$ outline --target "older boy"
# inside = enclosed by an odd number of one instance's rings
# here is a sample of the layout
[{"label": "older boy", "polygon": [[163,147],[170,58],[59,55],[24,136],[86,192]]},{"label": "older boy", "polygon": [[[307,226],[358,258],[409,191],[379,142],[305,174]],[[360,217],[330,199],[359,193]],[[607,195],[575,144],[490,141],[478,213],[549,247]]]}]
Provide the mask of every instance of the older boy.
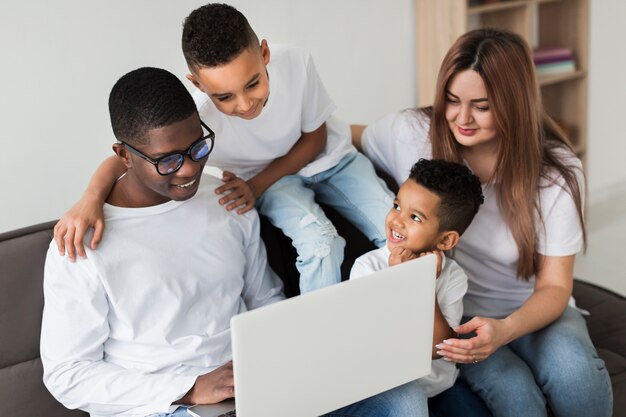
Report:
[{"label": "older boy", "polygon": [[[228,209],[243,213],[255,207],[292,240],[298,254],[296,266],[300,274],[300,288],[303,293],[341,281],[340,271],[345,242],[317,203],[322,203],[333,207],[354,224],[378,247],[385,244],[385,234],[382,221],[394,197],[375,173],[372,164],[351,145],[349,126],[331,117],[335,107],[321,83],[310,55],[297,48],[281,46],[274,47],[270,61],[270,49],[265,39],[260,42],[244,16],[232,6],[221,4],[208,4],[192,12],[185,20],[182,39],[183,51],[191,73],[187,77],[199,90],[193,95],[202,120],[214,129],[219,140],[209,163],[224,170],[224,184],[215,191],[223,196],[219,201]],[[64,237],[72,237],[72,223],[79,223],[78,237],[74,239],[81,254],[84,224],[96,224],[96,234],[101,233],[97,213],[108,187],[92,185],[90,189],[102,190],[83,216],[78,209],[70,213],[80,217],[77,221],[67,218],[55,235],[61,249]],[[109,174],[97,184],[111,182],[115,175]]]},{"label": "older boy", "polygon": [[[442,252],[454,249],[461,235],[469,225],[484,199],[479,179],[465,166],[447,161],[420,159],[411,169],[408,179],[401,185],[394,203],[386,218],[387,246],[364,254],[356,260],[351,272],[351,280],[434,251]],[[459,325],[463,311],[462,299],[467,289],[467,276],[454,260],[442,256],[442,266],[436,285],[435,321],[433,343],[433,358],[439,358],[436,345],[455,335],[450,328]],[[433,361],[431,374],[417,380],[425,396],[432,397],[451,387],[455,382],[458,372],[454,364],[444,359]]]}]

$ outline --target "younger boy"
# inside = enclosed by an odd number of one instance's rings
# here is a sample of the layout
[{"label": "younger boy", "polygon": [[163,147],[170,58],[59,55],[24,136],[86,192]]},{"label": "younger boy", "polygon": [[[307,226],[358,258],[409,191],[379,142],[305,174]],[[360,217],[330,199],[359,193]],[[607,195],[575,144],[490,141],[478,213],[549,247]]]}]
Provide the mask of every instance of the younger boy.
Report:
[{"label": "younger boy", "polygon": [[[453,249],[468,226],[484,200],[479,179],[464,165],[445,161],[420,159],[412,168],[408,178],[401,186],[394,203],[386,218],[387,246],[368,252],[357,259],[351,271],[351,280],[432,252],[443,252]],[[454,335],[450,328],[459,325],[463,311],[462,299],[467,289],[467,276],[454,260],[441,257],[441,268],[436,284],[435,322],[433,341],[433,359],[438,358],[435,345]],[[451,387],[455,382],[458,372],[454,364],[448,361],[434,360],[431,373],[417,381],[427,396],[431,397]]]},{"label": "younger boy", "polygon": [[[306,292],[341,281],[340,271],[345,243],[318,204],[322,203],[333,207],[354,224],[377,246],[384,246],[385,234],[382,221],[393,198],[392,194],[375,174],[372,164],[351,145],[349,126],[331,117],[335,107],[321,83],[310,55],[295,47],[275,46],[270,61],[270,49],[265,39],[260,42],[244,16],[232,6],[221,4],[209,4],[193,11],[185,20],[181,46],[190,71],[187,77],[198,89],[194,95],[201,119],[213,128],[218,138],[210,163],[222,169],[225,184],[215,189],[227,209],[243,213],[255,207],[290,238],[298,254],[296,266],[300,274],[300,290]],[[59,227],[55,236],[61,249],[66,229],[76,222],[66,216],[67,227]],[[79,233],[93,216],[81,217],[78,209],[69,214],[79,216]],[[97,212],[103,196],[85,212]],[[80,254],[81,239],[75,239]]]}]

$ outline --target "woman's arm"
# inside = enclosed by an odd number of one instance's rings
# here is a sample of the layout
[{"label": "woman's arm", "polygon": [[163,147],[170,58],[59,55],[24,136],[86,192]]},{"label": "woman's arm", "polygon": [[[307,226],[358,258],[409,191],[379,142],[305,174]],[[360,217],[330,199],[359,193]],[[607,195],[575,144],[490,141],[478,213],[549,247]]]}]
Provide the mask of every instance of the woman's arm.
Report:
[{"label": "woman's arm", "polygon": [[104,216],[102,210],[103,205],[117,179],[126,171],[126,167],[117,156],[111,156],[103,161],[93,175],[82,197],[57,223],[54,228],[54,237],[59,253],[63,256],[66,251],[70,261],[75,261],[77,255],[85,257],[83,242],[84,237],[90,227],[94,227],[94,233],[90,243],[91,249],[95,249],[100,241],[104,230]]},{"label": "woman's arm", "polygon": [[448,339],[439,345],[441,355],[455,362],[468,363],[484,360],[500,347],[520,337],[538,330],[555,321],[566,309],[573,286],[573,270],[575,255],[568,256],[539,256],[539,270],[536,276],[534,292],[520,308],[504,319],[496,319],[476,317],[453,330],[460,334],[475,332],[476,336],[469,339]]}]

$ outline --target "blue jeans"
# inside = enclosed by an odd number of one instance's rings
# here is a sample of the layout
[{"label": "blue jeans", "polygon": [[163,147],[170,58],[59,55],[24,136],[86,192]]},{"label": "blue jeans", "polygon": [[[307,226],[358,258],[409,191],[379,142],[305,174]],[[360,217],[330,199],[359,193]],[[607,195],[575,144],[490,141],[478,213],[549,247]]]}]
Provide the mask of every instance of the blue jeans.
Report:
[{"label": "blue jeans", "polygon": [[415,380],[408,383],[376,395],[326,414],[321,417],[428,417],[427,396]]},{"label": "blue jeans", "polygon": [[493,414],[497,416],[547,416],[546,401],[556,417],[610,416],[612,412],[612,390],[609,376],[604,363],[599,357],[589,337],[584,319],[576,309],[568,307],[560,318],[545,328],[520,338],[499,349],[484,361],[477,364],[460,365],[461,373],[471,387],[484,401]]},{"label": "blue jeans", "polygon": [[456,417],[460,416],[467,417],[493,417],[482,400],[473,392],[464,379],[459,377],[453,386],[439,394],[428,399],[429,417]]},{"label": "blue jeans", "polygon": [[188,417],[192,416],[187,412],[187,407],[185,406],[179,406],[174,412],[170,413],[165,413],[153,414],[147,417]]},{"label": "blue jeans", "polygon": [[300,289],[302,293],[321,288],[341,281],[340,267],[343,261],[345,242],[318,204],[324,204],[334,208],[343,216],[356,226],[379,248],[386,243],[385,218],[393,202],[394,196],[376,174],[371,162],[360,153],[356,152],[345,156],[336,166],[310,177],[291,175],[283,177],[266,190],[257,202],[257,210],[267,217],[273,225],[279,228],[291,239],[298,254],[296,266],[300,274]]}]

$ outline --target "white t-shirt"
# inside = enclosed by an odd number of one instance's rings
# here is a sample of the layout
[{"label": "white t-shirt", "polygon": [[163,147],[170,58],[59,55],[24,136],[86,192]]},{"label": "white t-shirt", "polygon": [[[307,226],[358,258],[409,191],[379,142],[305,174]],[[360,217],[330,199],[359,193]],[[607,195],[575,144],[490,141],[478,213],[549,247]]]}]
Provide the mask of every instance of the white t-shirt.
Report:
[{"label": "white t-shirt", "polygon": [[267,265],[265,249],[259,235],[259,221],[255,210],[242,215],[229,213],[218,204],[214,189],[221,182],[204,174],[197,195],[186,201],[172,201],[147,208],[124,208],[104,205],[107,230],[96,252],[87,248],[87,259],[78,258],[75,264],[60,256],[53,240],[48,251],[45,267],[44,286],[45,303],[41,339],[41,355],[44,367],[44,382],[52,394],[68,408],[82,408],[93,416],[130,416],[169,412],[171,403],[183,396],[193,385],[198,375],[208,373],[231,359],[230,318],[239,313],[283,299],[281,282]]},{"label": "white t-shirt", "polygon": [[[462,299],[467,289],[467,276],[454,260],[443,258],[442,271],[436,282],[436,297],[441,311],[450,327],[454,327],[459,324],[463,313],[463,304]],[[457,378],[458,371],[454,363],[442,359],[432,360],[432,366],[430,374],[418,380],[419,385],[423,388],[428,397],[434,396],[451,387]],[[355,279],[389,267],[388,263],[390,252],[388,248],[384,247],[371,251],[357,258],[350,273],[350,279]]]},{"label": "white t-shirt", "polygon": [[201,119],[216,133],[215,146],[208,163],[223,170],[228,170],[247,180],[260,172],[275,159],[286,154],[300,138],[303,132],[312,132],[326,122],[327,134],[328,138],[326,148],[312,161],[297,173],[302,176],[308,177],[332,168],[347,154],[354,151],[349,125],[331,116],[336,107],[328,95],[318,75],[310,54],[298,48],[280,45],[271,46],[271,59],[267,67],[270,91],[267,103],[258,117],[251,120],[245,120],[238,117],[226,115],[218,110],[207,95],[198,89],[193,95]]},{"label": "white t-shirt", "polygon": [[[483,185],[485,201],[451,255],[465,271],[469,279],[468,291],[464,299],[464,315],[469,316],[506,317],[521,306],[534,290],[535,277],[527,281],[517,277],[518,249],[509,229],[501,215],[494,188]],[[376,166],[391,174],[399,184],[406,179],[412,165],[420,158],[432,158],[432,149],[428,136],[429,118],[410,109],[387,116],[366,128],[362,138],[363,150]],[[564,187],[564,179],[554,173],[550,180],[542,179],[540,183],[539,202],[543,223],[537,219],[537,251],[544,256],[566,256],[575,254],[583,248],[582,231],[574,201]],[[581,169],[582,163],[570,152],[564,149],[561,154],[568,164]]]}]

